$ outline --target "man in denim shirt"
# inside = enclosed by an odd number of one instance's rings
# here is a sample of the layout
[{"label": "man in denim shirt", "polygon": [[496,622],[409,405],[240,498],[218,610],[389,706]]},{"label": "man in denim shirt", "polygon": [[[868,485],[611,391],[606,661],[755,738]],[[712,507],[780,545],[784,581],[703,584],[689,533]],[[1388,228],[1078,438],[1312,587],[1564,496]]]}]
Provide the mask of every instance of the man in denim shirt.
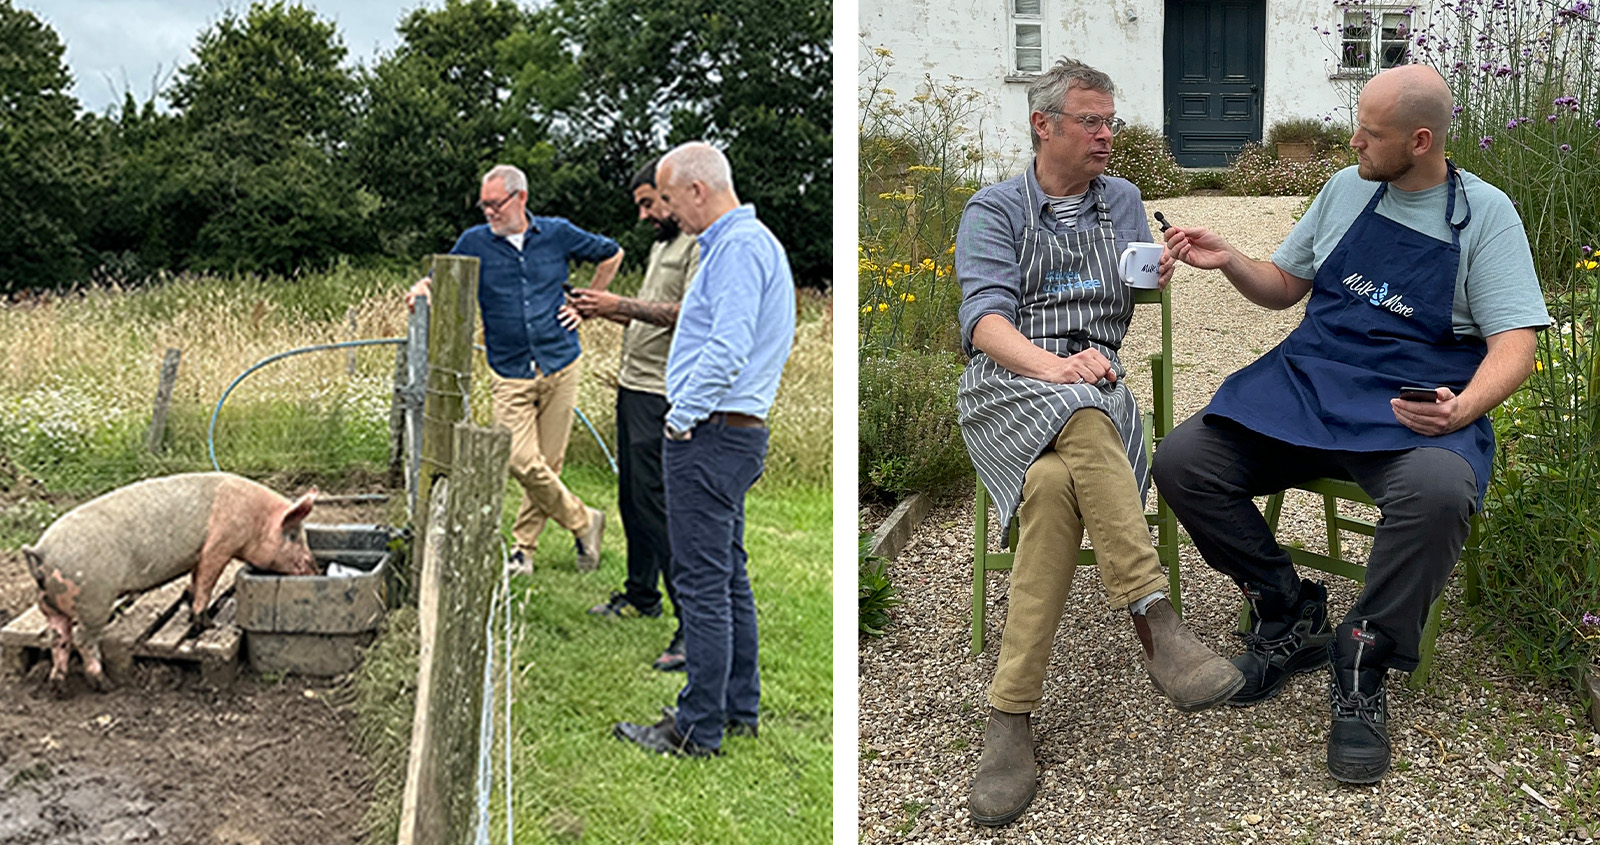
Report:
[{"label": "man in denim shirt", "polygon": [[674,583],[686,637],[687,683],[663,719],[652,725],[618,723],[614,735],[651,751],[682,756],[718,755],[724,731],[753,737],[757,730],[759,693],[757,621],[743,544],[744,496],[762,472],[768,444],[766,421],[794,340],[796,295],[785,249],[755,215],[755,207],[739,203],[725,155],[705,143],[693,141],[664,155],[656,176],[660,196],[684,231],[699,234],[702,262],[685,295],[668,359],[666,383],[669,406],[663,455]]},{"label": "man in denim shirt", "polygon": [[[560,479],[581,373],[580,348],[576,328],[582,317],[564,300],[570,260],[596,262],[591,288],[605,290],[622,262],[624,252],[613,240],[578,229],[564,218],[531,216],[527,211],[527,179],[519,168],[498,164],[483,177],[478,205],[488,222],[462,233],[451,252],[480,259],[478,295],[488,362],[493,372],[493,416],[513,433],[510,471],[524,489],[524,498],[512,530],[516,546],[508,564],[515,572],[530,572],[534,548],[548,518],[575,534],[579,570],[595,570],[599,565],[604,512],[584,504]],[[428,292],[429,279],[421,279],[407,295],[407,303]]]}]

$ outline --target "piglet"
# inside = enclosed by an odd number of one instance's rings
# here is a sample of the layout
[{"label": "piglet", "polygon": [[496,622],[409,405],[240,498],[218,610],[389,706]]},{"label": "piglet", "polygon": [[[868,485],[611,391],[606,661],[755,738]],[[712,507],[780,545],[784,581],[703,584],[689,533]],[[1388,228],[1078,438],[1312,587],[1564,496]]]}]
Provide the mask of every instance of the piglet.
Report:
[{"label": "piglet", "polygon": [[289,575],[316,574],[302,528],[318,492],[314,488],[294,502],[251,480],[227,473],[193,473],[146,480],[114,490],[78,507],[56,520],[34,545],[22,549],[32,575],[41,590],[39,605],[53,630],[51,684],[60,694],[64,689],[75,619],[81,627],[77,643],[89,682],[98,690],[108,689],[98,644],[116,599],[123,594],[151,589],[187,572],[192,573],[193,615],[200,624],[218,579],[232,558],[238,557],[256,568]]}]

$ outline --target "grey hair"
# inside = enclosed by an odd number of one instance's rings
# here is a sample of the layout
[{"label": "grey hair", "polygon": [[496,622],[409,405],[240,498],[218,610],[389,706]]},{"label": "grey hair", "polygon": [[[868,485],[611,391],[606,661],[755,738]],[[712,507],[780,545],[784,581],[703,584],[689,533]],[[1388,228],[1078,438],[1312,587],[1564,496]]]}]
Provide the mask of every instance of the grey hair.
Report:
[{"label": "grey hair", "polygon": [[1038,151],[1040,140],[1031,123],[1032,113],[1041,112],[1052,115],[1052,126],[1059,126],[1060,116],[1057,112],[1062,108],[1068,91],[1073,88],[1080,88],[1115,96],[1115,85],[1107,74],[1075,59],[1061,58],[1053,67],[1036,78],[1027,89],[1029,110],[1028,129],[1033,150]]},{"label": "grey hair", "polygon": [[730,165],[726,157],[721,151],[702,141],[693,141],[675,147],[661,158],[658,169],[670,163],[674,170],[674,181],[684,186],[696,181],[702,182],[713,192],[733,192],[733,182]]},{"label": "grey hair", "polygon": [[501,164],[495,166],[484,175],[482,182],[486,183],[495,178],[500,178],[507,193],[526,192],[528,188],[527,178],[521,170],[514,166],[507,164]]}]

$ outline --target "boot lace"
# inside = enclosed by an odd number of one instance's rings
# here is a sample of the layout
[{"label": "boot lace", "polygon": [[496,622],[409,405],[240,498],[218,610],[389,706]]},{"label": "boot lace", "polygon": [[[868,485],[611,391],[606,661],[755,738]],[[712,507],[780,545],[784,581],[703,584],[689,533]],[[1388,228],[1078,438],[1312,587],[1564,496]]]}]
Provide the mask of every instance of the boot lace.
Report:
[{"label": "boot lace", "polygon": [[1388,747],[1389,741],[1384,722],[1380,720],[1380,715],[1386,713],[1386,688],[1381,687],[1371,694],[1362,694],[1358,689],[1342,690],[1338,682],[1332,681],[1329,688],[1334,720],[1358,720],[1369,726],[1375,735],[1381,738]]}]

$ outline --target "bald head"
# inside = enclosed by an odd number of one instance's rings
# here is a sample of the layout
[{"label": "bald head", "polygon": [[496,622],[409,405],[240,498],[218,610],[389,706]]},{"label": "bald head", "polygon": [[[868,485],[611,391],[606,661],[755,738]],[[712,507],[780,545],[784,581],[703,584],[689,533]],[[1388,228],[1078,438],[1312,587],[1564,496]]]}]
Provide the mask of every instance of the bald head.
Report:
[{"label": "bald head", "polygon": [[1453,98],[1447,82],[1433,68],[1418,64],[1406,64],[1386,70],[1372,78],[1363,89],[1361,97],[1365,102],[1370,96],[1376,105],[1379,101],[1388,105],[1388,121],[1391,126],[1405,132],[1420,128],[1429,129],[1441,149],[1453,116]]},{"label": "bald head", "polygon": [[697,141],[680,145],[661,158],[655,176],[660,199],[685,233],[699,234],[727,212],[738,207],[739,201],[734,190],[730,164],[724,153],[706,143]]}]

